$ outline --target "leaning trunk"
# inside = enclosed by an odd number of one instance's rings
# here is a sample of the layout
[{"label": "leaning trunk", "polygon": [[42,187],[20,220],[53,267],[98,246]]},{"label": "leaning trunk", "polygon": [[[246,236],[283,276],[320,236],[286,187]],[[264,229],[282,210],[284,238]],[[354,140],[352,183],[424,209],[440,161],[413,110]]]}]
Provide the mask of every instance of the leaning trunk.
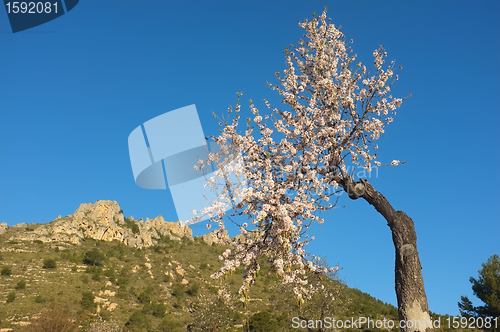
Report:
[{"label": "leaning trunk", "polygon": [[429,314],[428,307],[421,270],[422,269],[417,249],[416,236],[413,220],[401,211],[395,211],[386,198],[374,189],[369,182],[363,179],[359,182],[355,183],[350,179],[348,180],[340,181],[341,186],[348,194],[350,198],[355,199],[361,197],[374,207],[386,219],[391,231],[396,254],[395,261],[395,287],[398,304],[398,308],[401,331],[408,332],[419,331],[432,332],[433,328]]}]

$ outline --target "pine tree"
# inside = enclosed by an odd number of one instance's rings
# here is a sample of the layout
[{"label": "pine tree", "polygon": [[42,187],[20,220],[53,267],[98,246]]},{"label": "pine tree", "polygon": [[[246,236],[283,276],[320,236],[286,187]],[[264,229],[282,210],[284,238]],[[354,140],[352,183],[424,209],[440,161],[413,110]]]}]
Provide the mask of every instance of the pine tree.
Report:
[{"label": "pine tree", "polygon": [[479,278],[477,279],[471,277],[472,289],[475,296],[485,303],[485,305],[474,307],[470,299],[466,296],[461,296],[461,302],[458,303],[461,315],[467,317],[500,317],[500,263],[499,256],[495,254],[496,255],[491,256],[486,263],[482,263],[482,268],[479,272]]}]

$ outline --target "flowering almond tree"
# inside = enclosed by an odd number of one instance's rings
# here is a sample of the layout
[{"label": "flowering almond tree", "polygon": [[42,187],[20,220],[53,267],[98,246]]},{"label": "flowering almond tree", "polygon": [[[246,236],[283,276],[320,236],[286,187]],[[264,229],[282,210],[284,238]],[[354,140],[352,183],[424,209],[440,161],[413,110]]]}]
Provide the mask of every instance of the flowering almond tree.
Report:
[{"label": "flowering almond tree", "polygon": [[[228,219],[238,224],[245,240],[236,243],[221,256],[225,264],[213,277],[219,277],[241,265],[245,266],[245,276],[240,292],[245,295],[260,269],[259,258],[263,256],[269,260],[284,283],[293,285],[295,295],[299,301],[310,297],[319,286],[308,281],[308,273],[323,273],[328,271],[316,265],[303,249],[313,238],[306,234],[312,222],[323,222],[319,212],[332,208],[342,190],[352,199],[362,198],[374,207],[386,220],[391,230],[395,249],[395,279],[400,321],[420,321],[421,327],[402,328],[403,331],[432,330],[419,259],[413,222],[403,211],[396,211],[382,194],[376,191],[366,179],[354,177],[354,169],[370,171],[373,165],[382,166],[381,162],[377,161],[376,142],[404,99],[391,96],[391,84],[399,78],[393,72],[394,63],[385,64],[386,53],[381,47],[373,52],[374,62],[371,70],[356,62],[356,57],[340,31],[326,19],[326,12],[299,24],[305,31],[305,40],[299,40],[299,44],[286,52],[287,69],[277,75],[281,85],[270,87],[281,95],[285,110],[278,109],[265,102],[272,114],[263,117],[250,100],[250,108],[254,115],[253,119],[247,119],[247,129],[241,133],[237,131],[240,107],[239,100],[234,110],[235,116],[232,121],[221,121],[223,128],[220,135],[213,138],[221,147],[222,152],[210,154],[208,162],[218,162],[218,170],[208,183],[217,193],[218,199],[201,212],[210,217],[207,229],[213,221],[224,230],[224,220]],[[251,226],[246,223],[240,224],[231,217],[246,215]],[[225,213],[228,203],[235,211],[230,216]],[[227,173],[235,174],[242,182],[229,179]],[[395,166],[401,162],[395,160],[390,163]],[[248,231],[254,227],[259,231]]]}]

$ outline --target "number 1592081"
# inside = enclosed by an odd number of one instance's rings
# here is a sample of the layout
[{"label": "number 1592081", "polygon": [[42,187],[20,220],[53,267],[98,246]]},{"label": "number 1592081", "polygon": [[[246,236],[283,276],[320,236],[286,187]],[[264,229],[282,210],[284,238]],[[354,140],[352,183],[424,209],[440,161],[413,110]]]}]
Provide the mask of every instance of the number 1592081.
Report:
[{"label": "number 1592081", "polygon": [[449,317],[445,320],[447,323],[447,328],[469,328],[476,329],[474,328],[483,329],[491,329],[496,330],[498,327],[498,322],[499,318],[497,317],[493,318],[489,317],[468,317],[470,318],[464,317]]},{"label": "number 1592081", "polygon": [[19,13],[26,14],[24,13],[33,14],[40,14],[44,13],[48,14],[53,12],[56,13],[58,12],[57,2],[52,3],[48,2],[8,2],[5,3],[7,10],[8,14],[15,14]]}]

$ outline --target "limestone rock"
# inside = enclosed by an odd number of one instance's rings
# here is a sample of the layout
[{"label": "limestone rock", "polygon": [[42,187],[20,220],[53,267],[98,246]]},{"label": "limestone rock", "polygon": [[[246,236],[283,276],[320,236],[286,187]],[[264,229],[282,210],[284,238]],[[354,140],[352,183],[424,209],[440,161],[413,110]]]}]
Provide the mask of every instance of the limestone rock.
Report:
[{"label": "limestone rock", "polygon": [[104,291],[100,290],[99,292],[99,296],[101,296],[101,295],[114,297],[116,293],[115,291],[105,290]]},{"label": "limestone rock", "polygon": [[[175,222],[166,222],[161,215],[151,220],[147,218],[143,225],[144,230],[148,231],[155,230],[157,235],[169,236],[172,240],[179,240],[184,237],[192,240],[192,230],[187,226],[181,226]],[[159,238],[159,236],[156,237]]]},{"label": "limestone rock", "polygon": [[[66,242],[78,245],[83,238],[91,238],[96,240],[111,241],[116,240],[133,247],[148,247],[156,244],[161,236],[167,236],[171,239],[176,240],[183,238],[192,239],[192,230],[187,226],[181,226],[174,222],[167,222],[160,216],[150,219],[136,221],[131,218],[126,220],[116,201],[100,200],[95,203],[81,204],[74,214],[62,218],[58,217],[53,222],[36,226],[33,232],[25,232],[10,239],[15,240],[23,240],[32,241],[39,240],[45,242]],[[0,224],[0,234],[7,229],[7,225]]]},{"label": "limestone rock", "polygon": [[228,230],[215,230],[213,231],[208,233],[201,236],[199,237],[203,240],[202,241],[209,245],[212,245],[212,243],[220,244],[224,244],[225,242],[229,240],[229,235],[227,231]]},{"label": "limestone rock", "polygon": [[179,265],[178,267],[177,265],[176,272],[176,273],[183,277],[184,277],[184,275],[186,271]]},{"label": "limestone rock", "polygon": [[104,303],[108,301],[108,299],[103,298],[96,296],[94,298],[94,303]]},{"label": "limestone rock", "polygon": [[1,234],[5,233],[8,227],[7,223],[4,222],[0,224],[0,234]]},{"label": "limestone rock", "polygon": [[[253,241],[254,241],[263,237],[264,233],[264,231],[260,229],[255,229],[248,232],[248,238]],[[234,242],[241,242],[241,243],[245,242],[245,238],[243,234],[240,234],[230,239]]]}]

